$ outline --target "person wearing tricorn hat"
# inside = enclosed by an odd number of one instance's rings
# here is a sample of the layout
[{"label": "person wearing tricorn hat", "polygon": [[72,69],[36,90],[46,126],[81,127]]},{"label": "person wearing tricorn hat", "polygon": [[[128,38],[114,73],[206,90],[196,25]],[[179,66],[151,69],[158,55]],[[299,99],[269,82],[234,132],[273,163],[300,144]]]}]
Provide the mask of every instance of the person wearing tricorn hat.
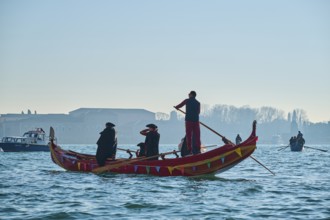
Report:
[{"label": "person wearing tricorn hat", "polygon": [[195,154],[197,154],[201,153],[201,149],[200,130],[199,116],[200,112],[200,102],[196,100],[196,95],[197,95],[195,91],[192,91],[188,94],[189,98],[184,100],[179,104],[173,107],[177,109],[178,109],[184,106],[186,106],[185,124],[186,137],[186,141],[188,152]]},{"label": "person wearing tricorn hat", "polygon": [[[160,135],[158,132],[158,127],[154,124],[148,124],[145,126],[149,128],[140,131],[140,134],[146,136],[144,144],[145,146],[145,156],[148,157],[154,156],[159,154],[159,143]],[[153,157],[155,158],[151,158],[148,160],[158,160],[158,157]]]},{"label": "person wearing tricorn hat", "polygon": [[111,122],[107,122],[106,124],[106,128],[101,132],[100,131],[100,136],[97,142],[98,148],[97,147],[96,158],[97,162],[99,166],[103,166],[105,165],[105,161],[109,158],[115,159],[116,152],[117,148],[117,137],[115,129],[114,130],[115,125]]}]

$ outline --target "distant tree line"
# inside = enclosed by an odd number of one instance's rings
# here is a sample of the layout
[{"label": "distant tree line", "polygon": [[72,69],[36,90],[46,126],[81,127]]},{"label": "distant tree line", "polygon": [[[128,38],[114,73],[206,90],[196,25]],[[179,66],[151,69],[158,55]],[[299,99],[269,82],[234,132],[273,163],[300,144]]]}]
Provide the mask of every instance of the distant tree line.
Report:
[{"label": "distant tree line", "polygon": [[[325,127],[330,127],[329,123],[323,126],[317,125],[315,128],[315,124],[309,122],[306,112],[302,109],[295,109],[286,115],[284,111],[273,107],[266,106],[258,108],[252,108],[248,106],[237,107],[230,105],[219,104],[214,106],[202,105],[201,110],[200,121],[207,125],[221,134],[232,140],[235,138],[238,133],[245,138],[249,136],[251,130],[250,128],[254,120],[258,122],[257,131],[261,143],[271,143],[274,137],[280,137],[284,145],[288,141],[290,137],[295,135],[299,130],[306,133],[308,139],[318,143],[321,139],[315,132],[319,129],[326,130]],[[184,115],[180,113],[175,114],[174,110],[170,115],[163,113],[156,113],[156,120],[161,120],[165,121],[169,119],[172,120],[175,115],[177,120],[182,121],[184,120]],[[205,128],[202,132],[204,139],[214,141],[219,138]],[[329,137],[323,136],[322,140],[329,140],[330,134],[328,134]],[[308,137],[310,131],[313,137]],[[323,134],[325,132],[319,132]]]},{"label": "distant tree line", "polygon": [[[313,123],[309,121],[306,112],[302,109],[294,109],[286,115],[284,111],[273,107],[266,106],[258,108],[252,108],[249,106],[236,107],[231,105],[220,104],[212,106],[203,104],[201,107],[200,121],[227,138],[233,141],[238,133],[244,139],[250,135],[252,123],[255,119],[257,122],[257,134],[259,137],[259,143],[263,144],[278,143],[287,144],[290,137],[296,135],[298,131],[303,132],[306,144],[313,143],[323,144],[324,143],[330,143],[330,122],[325,123]],[[159,126],[161,134],[161,141],[164,143],[178,143],[184,135],[184,115],[178,111],[174,110],[169,114],[159,112],[155,113],[155,121],[137,121],[134,128],[127,128],[119,129],[123,143],[132,143],[141,138],[139,133],[131,133],[134,131],[148,123],[155,123]],[[201,125],[202,139],[207,144],[221,143],[221,138],[215,133]],[[109,120],[106,114],[101,116],[97,116],[98,120]],[[89,123],[84,120],[88,129],[96,125]],[[25,115],[33,115],[29,109]],[[85,141],[95,140],[95,136]],[[67,116],[68,118],[61,120],[64,122],[71,118]],[[86,137],[91,132],[87,131]],[[36,110],[33,114],[37,115]],[[95,115],[90,116],[95,118]],[[117,127],[120,128],[120,123]],[[75,125],[75,122],[71,127]],[[42,122],[45,123],[44,119]]]}]

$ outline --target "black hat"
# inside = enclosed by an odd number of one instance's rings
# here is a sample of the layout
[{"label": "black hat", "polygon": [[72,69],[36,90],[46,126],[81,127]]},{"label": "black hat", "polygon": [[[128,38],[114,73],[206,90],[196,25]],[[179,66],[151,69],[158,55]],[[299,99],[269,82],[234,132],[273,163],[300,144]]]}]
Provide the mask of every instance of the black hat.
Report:
[{"label": "black hat", "polygon": [[107,122],[106,125],[106,127],[115,127],[115,125],[113,123],[109,122]]},{"label": "black hat", "polygon": [[192,91],[188,94],[193,96],[196,97],[197,95],[195,91],[194,91]]},{"label": "black hat", "polygon": [[139,142],[141,143],[137,144],[137,146],[142,147],[145,145],[143,142]]},{"label": "black hat", "polygon": [[158,127],[154,124],[147,124],[146,127],[152,128],[156,129]]}]

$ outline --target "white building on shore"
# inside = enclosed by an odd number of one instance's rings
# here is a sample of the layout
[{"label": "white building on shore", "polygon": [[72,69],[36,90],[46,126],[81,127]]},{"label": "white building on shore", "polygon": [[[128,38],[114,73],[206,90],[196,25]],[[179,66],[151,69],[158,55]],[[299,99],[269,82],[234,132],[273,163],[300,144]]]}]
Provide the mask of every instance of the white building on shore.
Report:
[{"label": "white building on shore", "polygon": [[155,113],[142,109],[126,109],[104,108],[81,108],[70,112],[67,114],[2,114],[0,117],[0,137],[7,136],[19,136],[28,130],[39,127],[44,129],[48,135],[50,125],[55,129],[55,131],[59,142],[65,144],[95,144],[99,136],[99,134],[105,127],[105,122],[111,122],[115,124],[118,132],[118,141],[124,144],[135,143],[142,140],[139,133],[148,123],[155,123]]}]

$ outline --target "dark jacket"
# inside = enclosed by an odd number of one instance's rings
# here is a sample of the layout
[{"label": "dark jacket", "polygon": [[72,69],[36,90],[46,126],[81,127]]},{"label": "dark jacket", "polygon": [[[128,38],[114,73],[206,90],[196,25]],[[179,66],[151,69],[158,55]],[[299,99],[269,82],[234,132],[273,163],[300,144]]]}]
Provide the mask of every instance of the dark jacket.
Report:
[{"label": "dark jacket", "polygon": [[181,145],[181,150],[180,154],[181,152],[181,157],[185,157],[187,155],[191,153],[188,151],[188,150],[186,142],[186,135],[183,139],[182,146]]},{"label": "dark jacket", "polygon": [[145,143],[141,142],[143,143],[141,143],[138,145],[140,148],[138,151],[138,155],[137,156],[139,157],[146,156],[145,151]]},{"label": "dark jacket", "polygon": [[236,145],[240,144],[242,141],[241,137],[238,135],[236,137]]},{"label": "dark jacket", "polygon": [[100,131],[100,136],[97,142],[98,147],[97,150],[96,155],[96,159],[99,165],[102,166],[105,164],[106,159],[112,157],[114,158],[116,153],[117,141],[115,129],[112,127],[106,127],[101,133]]},{"label": "dark jacket", "polygon": [[176,108],[180,108],[186,105],[186,110],[185,121],[196,122],[200,121],[199,120],[200,108],[200,102],[195,99],[195,97],[191,97],[188,99],[186,99],[178,105],[177,104]]},{"label": "dark jacket", "polygon": [[[147,157],[148,157],[160,154],[159,153],[159,144],[160,134],[156,131],[151,131],[146,134],[145,143],[145,153]],[[149,160],[158,160],[158,157],[154,157],[156,158],[152,158]]]}]

